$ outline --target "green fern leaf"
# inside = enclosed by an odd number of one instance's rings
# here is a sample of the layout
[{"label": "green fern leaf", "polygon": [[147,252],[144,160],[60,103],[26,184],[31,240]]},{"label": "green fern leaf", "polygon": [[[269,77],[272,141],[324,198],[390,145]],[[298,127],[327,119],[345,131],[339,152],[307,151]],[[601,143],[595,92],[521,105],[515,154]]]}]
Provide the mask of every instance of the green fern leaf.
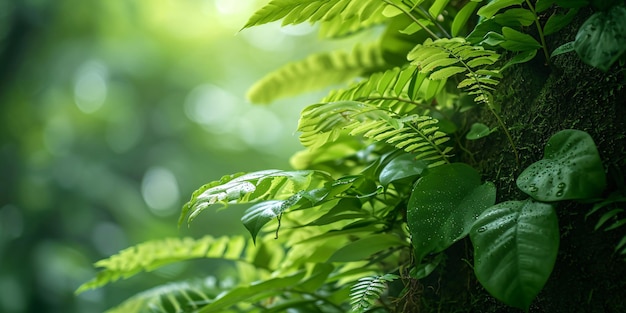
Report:
[{"label": "green fern leaf", "polygon": [[415,153],[416,159],[432,162],[431,167],[447,163],[448,154],[452,149],[442,145],[449,140],[446,134],[438,130],[437,120],[427,116],[411,115],[401,118],[394,113],[380,108],[374,105],[353,101],[341,101],[309,106],[302,113],[298,130],[302,132],[300,139],[303,145],[313,148],[317,148],[335,140],[341,132],[347,131],[352,136],[361,135],[372,140],[391,144],[410,153]]},{"label": "green fern leaf", "polygon": [[351,289],[350,296],[351,300],[352,312],[364,312],[372,306],[376,300],[378,300],[387,288],[387,283],[396,279],[400,276],[389,274],[380,276],[372,276],[361,278]]},{"label": "green fern leaf", "polygon": [[332,179],[328,174],[318,171],[294,171],[267,170],[245,174],[241,173],[223,177],[218,181],[209,183],[194,192],[189,202],[184,205],[179,218],[179,227],[187,216],[190,223],[197,215],[210,206],[216,204],[228,205],[228,203],[247,203],[269,199],[282,200],[290,197],[302,190],[317,188],[321,186]]},{"label": "green fern leaf", "polygon": [[320,37],[325,38],[335,38],[344,37],[382,23],[388,18],[383,13],[385,7],[376,2],[368,2],[370,5],[366,8],[372,11],[370,12],[366,11],[358,16],[353,16],[349,18],[344,17],[342,18],[336,18],[324,21],[320,21],[319,32]]},{"label": "green fern leaf", "polygon": [[106,311],[106,313],[141,313],[145,312],[164,313],[193,312],[205,305],[220,294],[222,291],[215,283],[215,279],[209,278],[202,281],[195,280],[187,282],[169,283],[165,285],[156,287],[140,293],[126,300],[116,307]]},{"label": "green fern leaf", "polygon": [[88,290],[97,288],[120,279],[126,279],[142,271],[152,271],[162,266],[181,261],[202,258],[219,258],[244,261],[244,250],[253,244],[241,237],[225,237],[215,238],[206,236],[200,239],[184,238],[170,238],[162,240],[148,241],[126,249],[108,258],[96,262],[95,266],[102,269],[94,279],[81,285],[77,290],[77,294]]},{"label": "green fern leaf", "polygon": [[283,19],[282,25],[299,24],[308,21],[312,23],[319,21],[328,21],[338,18],[345,19],[349,19],[355,16],[362,21],[367,19],[380,9],[380,7],[384,7],[385,3],[379,0],[362,0],[358,1],[344,0],[274,0],[257,11],[253,15],[247,22],[243,28],[247,28]]},{"label": "green fern leaf", "polygon": [[485,103],[491,108],[497,110],[492,100],[493,97],[491,93],[501,76],[498,70],[488,69],[487,67],[491,66],[499,59],[499,55],[493,51],[474,46],[462,38],[453,38],[451,39],[439,39],[434,41],[428,38],[423,44],[418,45],[409,53],[408,57],[410,61],[424,72],[429,72],[429,79],[447,79],[457,74],[465,73],[466,77],[456,86],[460,89],[463,89],[475,96],[475,101],[479,103]]},{"label": "green fern leaf", "polygon": [[279,98],[310,91],[335,84],[343,83],[352,78],[373,72],[377,72],[386,67],[380,48],[377,44],[371,44],[366,46],[356,45],[352,52],[337,51],[312,55],[301,61],[288,64],[264,77],[249,89],[247,97],[254,103],[269,103]]},{"label": "green fern leaf", "polygon": [[405,68],[395,68],[379,73],[375,73],[365,80],[355,84],[344,90],[335,90],[322,100],[323,103],[343,101],[357,101],[375,105],[382,109],[394,112],[401,115],[413,111],[418,107],[431,100],[442,90],[446,82],[445,80],[433,80],[429,78],[427,73],[420,73],[415,66],[409,66]]}]

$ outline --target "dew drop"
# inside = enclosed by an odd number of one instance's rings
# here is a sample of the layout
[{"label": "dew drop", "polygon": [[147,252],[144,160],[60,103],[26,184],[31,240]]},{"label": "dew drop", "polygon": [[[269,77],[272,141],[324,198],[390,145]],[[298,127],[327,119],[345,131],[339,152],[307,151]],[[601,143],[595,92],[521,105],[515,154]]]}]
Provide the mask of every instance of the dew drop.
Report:
[{"label": "dew drop", "polygon": [[529,187],[530,192],[532,193],[536,193],[538,190],[538,188],[533,184],[532,183]]},{"label": "dew drop", "polygon": [[485,232],[487,229],[487,227],[483,226],[477,229],[479,230],[476,230],[480,233]]},{"label": "dew drop", "polygon": [[557,186],[558,187],[556,188],[563,189],[566,187],[566,184],[562,182],[558,184]]},{"label": "dew drop", "polygon": [[563,194],[563,190],[559,190],[556,194],[557,197],[562,197],[564,193]]}]

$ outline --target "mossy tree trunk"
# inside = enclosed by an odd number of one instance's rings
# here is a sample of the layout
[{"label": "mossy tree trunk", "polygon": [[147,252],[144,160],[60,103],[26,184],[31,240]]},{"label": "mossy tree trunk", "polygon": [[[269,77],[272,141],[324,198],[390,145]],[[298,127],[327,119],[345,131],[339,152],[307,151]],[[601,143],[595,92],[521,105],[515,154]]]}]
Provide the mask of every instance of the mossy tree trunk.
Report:
[{"label": "mossy tree trunk", "polygon": [[[539,56],[532,62],[515,66],[506,71],[495,95],[496,101],[502,105],[502,118],[511,131],[520,156],[520,161],[517,165],[513,151],[502,132],[497,132],[484,139],[467,143],[471,151],[476,151],[472,158],[467,157],[465,161],[474,165],[483,173],[484,179],[496,183],[498,190],[498,202],[529,198],[516,188],[515,180],[522,170],[542,157],[545,144],[551,136],[563,129],[576,129],[588,132],[595,141],[607,173],[608,185],[604,195],[624,188],[626,169],[626,88],[625,68],[615,64],[607,74],[585,64],[573,53],[555,57],[548,67]],[[624,228],[611,231],[593,230],[601,214],[585,217],[593,205],[568,201],[557,205],[561,236],[560,248],[554,269],[547,283],[530,308],[530,312],[570,313],[575,312],[626,312],[626,261],[613,250],[624,234]],[[449,250],[446,264],[437,274],[423,281],[416,296],[422,304],[416,311],[427,312],[520,312],[519,310],[507,307],[489,296],[482,288],[473,275],[471,245],[468,240],[457,244]],[[580,18],[569,27],[553,37],[548,44],[551,50],[566,42],[572,41],[585,15],[581,14]],[[497,125],[495,119],[485,110],[477,118],[491,126]]]}]

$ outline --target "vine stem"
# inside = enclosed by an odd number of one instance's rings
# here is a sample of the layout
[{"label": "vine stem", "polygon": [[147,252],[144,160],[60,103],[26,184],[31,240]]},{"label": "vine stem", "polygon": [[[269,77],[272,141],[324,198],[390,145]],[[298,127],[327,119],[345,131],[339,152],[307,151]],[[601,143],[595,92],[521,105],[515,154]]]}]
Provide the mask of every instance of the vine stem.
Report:
[{"label": "vine stem", "polygon": [[438,36],[423,24],[413,15],[411,13],[400,6],[394,3],[389,0],[381,0],[384,2],[396,8],[406,15],[414,22],[417,24],[423,29],[434,39],[440,39],[440,37]]},{"label": "vine stem", "polygon": [[498,122],[498,123],[503,130],[511,146],[512,146],[515,157],[516,163],[519,167],[519,155],[516,147],[514,143],[511,135],[504,123],[497,112],[492,108],[491,104],[486,105],[492,113],[496,118]]},{"label": "vine stem", "polygon": [[544,34],[541,25],[539,21],[539,18],[535,9],[529,0],[525,0],[530,10],[533,14],[535,18],[534,21],[538,31],[542,47],[543,52],[546,59],[546,65],[550,65],[550,59],[549,52],[548,52]]}]

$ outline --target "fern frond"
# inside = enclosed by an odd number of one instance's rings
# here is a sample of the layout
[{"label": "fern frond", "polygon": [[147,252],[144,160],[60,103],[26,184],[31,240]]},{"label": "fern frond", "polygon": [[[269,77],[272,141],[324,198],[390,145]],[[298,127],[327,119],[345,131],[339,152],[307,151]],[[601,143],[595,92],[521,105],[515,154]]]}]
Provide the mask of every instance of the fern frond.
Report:
[{"label": "fern frond", "polygon": [[214,238],[210,236],[206,236],[200,239],[184,238],[171,238],[145,242],[126,249],[108,258],[96,262],[95,266],[102,269],[94,279],[81,285],[75,293],[79,293],[100,287],[120,279],[126,279],[143,271],[148,272],[169,264],[182,261],[201,258],[218,258],[243,261],[251,257],[246,249],[253,246],[251,242],[247,240],[242,236]]},{"label": "fern frond", "polygon": [[353,101],[342,101],[313,105],[306,108],[301,115],[298,130],[302,132],[300,139],[304,146],[315,148],[319,147],[338,138],[341,132],[347,131],[351,135],[362,135],[375,141],[384,142],[391,144],[410,153],[415,153],[417,159],[431,162],[431,167],[446,163],[451,148],[442,146],[450,139],[446,134],[438,130],[437,120],[427,116],[410,115],[405,117],[399,117],[394,113],[370,104]]},{"label": "fern frond", "polygon": [[357,101],[372,104],[386,110],[392,111],[398,114],[403,114],[409,112],[431,100],[441,91],[445,85],[445,80],[432,80],[428,78],[426,73],[420,73],[415,66],[410,66],[403,68],[396,68],[388,70],[384,72],[374,74],[365,80],[355,84],[346,89],[333,91],[321,101],[325,103],[343,101]]},{"label": "fern frond", "polygon": [[447,79],[457,74],[465,73],[466,77],[456,86],[460,89],[463,89],[475,96],[475,101],[479,103],[483,103],[495,110],[495,105],[492,100],[493,97],[491,92],[498,83],[498,78],[501,77],[498,70],[490,70],[486,68],[491,66],[498,60],[499,56],[496,52],[479,47],[473,46],[468,42],[461,38],[453,38],[451,39],[439,39],[435,41],[428,39],[422,44],[417,45],[408,55],[409,60],[415,65],[419,67],[421,72],[429,73],[430,79]]},{"label": "fern frond", "polygon": [[360,313],[365,311],[373,305],[375,301],[379,299],[383,293],[387,288],[387,283],[399,278],[399,276],[390,274],[379,276],[372,276],[361,278],[351,289],[350,296],[351,300],[352,312],[356,312]]},{"label": "fern frond", "polygon": [[367,15],[363,14],[357,16],[338,18],[324,21],[320,21],[319,32],[320,37],[325,38],[337,38],[347,36],[349,35],[382,23],[389,18],[383,14],[385,7],[374,2],[370,2],[370,9],[373,11]]},{"label": "fern frond", "polygon": [[106,311],[106,313],[141,313],[145,312],[160,313],[168,313],[193,312],[206,304],[219,295],[222,291],[216,284],[214,278],[210,277],[202,281],[195,281],[171,283],[153,288],[138,294],[126,300],[116,307]]},{"label": "fern frond", "polygon": [[336,84],[343,83],[352,78],[384,69],[386,64],[382,56],[381,50],[378,44],[370,44],[368,45],[356,45],[352,52],[336,51],[312,55],[301,61],[290,63],[267,75],[252,86],[249,90],[247,96],[253,103],[269,103],[280,98],[314,90]]},{"label": "fern frond", "polygon": [[462,38],[453,38],[451,39],[440,39],[433,41],[428,39],[422,44],[417,45],[409,54],[408,58],[411,63],[420,67],[420,71],[429,73],[430,79],[447,79],[456,74],[465,73],[467,77],[456,86],[460,89],[464,89],[473,96],[476,103],[485,104],[493,114],[508,140],[515,155],[516,162],[519,163],[519,154],[508,129],[498,114],[500,108],[493,100],[492,92],[501,77],[498,69],[489,69],[499,58],[499,54],[493,51],[474,46]]},{"label": "fern frond", "polygon": [[179,220],[179,226],[183,223],[184,219],[189,215],[188,222],[192,221],[197,215],[210,206],[218,203],[225,205],[229,203],[248,203],[257,201],[270,199],[277,200],[284,200],[303,190],[316,188],[333,179],[328,174],[318,171],[295,171],[265,170],[245,174],[241,173],[222,177],[219,181],[214,181],[203,186],[194,192],[190,200],[183,206]]},{"label": "fern frond", "polygon": [[361,0],[357,1],[345,0],[274,0],[254,13],[243,28],[247,28],[260,25],[283,19],[282,25],[299,24],[307,21],[313,23],[320,21],[329,21],[338,18],[345,20],[357,17],[361,21],[366,20],[386,5],[381,0]]}]

